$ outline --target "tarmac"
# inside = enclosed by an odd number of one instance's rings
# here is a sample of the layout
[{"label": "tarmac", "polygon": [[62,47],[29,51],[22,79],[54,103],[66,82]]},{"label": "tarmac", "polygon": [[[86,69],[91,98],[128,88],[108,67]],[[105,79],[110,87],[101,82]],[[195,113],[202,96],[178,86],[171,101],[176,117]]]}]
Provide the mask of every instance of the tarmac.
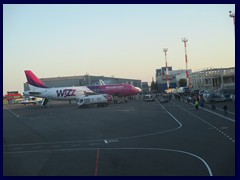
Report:
[{"label": "tarmac", "polygon": [[19,105],[10,105],[4,106],[3,115],[3,176],[10,176],[235,176],[235,104],[228,101],[229,111],[226,116],[223,111],[221,103],[216,104],[217,110],[212,110],[208,104],[195,110],[193,104],[173,99],[166,103],[162,103],[157,99],[153,102],[146,102],[138,100],[134,100],[121,104],[110,104],[106,107],[93,107],[79,110],[75,103],[53,103],[51,107],[47,108],[31,105],[27,106]]}]

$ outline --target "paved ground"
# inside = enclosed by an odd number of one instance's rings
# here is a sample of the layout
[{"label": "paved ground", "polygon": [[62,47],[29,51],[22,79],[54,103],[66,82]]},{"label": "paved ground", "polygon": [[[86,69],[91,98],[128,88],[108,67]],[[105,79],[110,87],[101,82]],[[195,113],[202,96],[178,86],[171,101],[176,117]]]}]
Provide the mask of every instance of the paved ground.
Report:
[{"label": "paved ground", "polygon": [[112,104],[107,107],[98,108],[78,109],[75,104],[53,104],[53,107],[47,108],[41,108],[38,106],[32,106],[12,105],[4,107],[3,120],[3,170],[4,176],[116,176],[205,176],[235,176],[235,107],[233,103],[229,104],[229,111],[226,117],[222,110],[222,105],[216,106],[220,108],[212,111],[209,106],[205,105],[204,109],[195,110],[193,105],[175,100],[171,100],[170,102],[161,104],[157,101],[153,102],[131,101],[125,104]]}]

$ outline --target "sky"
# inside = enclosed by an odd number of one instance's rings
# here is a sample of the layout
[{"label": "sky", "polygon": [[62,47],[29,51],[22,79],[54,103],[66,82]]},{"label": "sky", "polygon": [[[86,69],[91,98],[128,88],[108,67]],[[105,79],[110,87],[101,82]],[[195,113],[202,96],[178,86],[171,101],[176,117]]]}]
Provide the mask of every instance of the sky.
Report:
[{"label": "sky", "polygon": [[89,4],[70,5],[66,4],[58,5],[51,5],[3,4],[3,93],[15,90],[23,93],[23,84],[27,81],[23,70],[31,70],[40,78],[82,75],[89,74],[89,75],[135,79],[146,81],[150,83],[155,76],[155,70],[165,66],[165,56],[162,48],[168,48],[167,55],[167,64],[175,70],[186,68],[184,43],[182,42],[182,38],[188,38],[187,46],[188,68],[194,72],[206,68],[216,68],[235,67],[235,36],[233,18],[229,18],[229,11],[235,12],[235,4],[156,4],[152,5],[148,4],[123,4],[119,5],[109,4],[97,4],[93,5]]}]

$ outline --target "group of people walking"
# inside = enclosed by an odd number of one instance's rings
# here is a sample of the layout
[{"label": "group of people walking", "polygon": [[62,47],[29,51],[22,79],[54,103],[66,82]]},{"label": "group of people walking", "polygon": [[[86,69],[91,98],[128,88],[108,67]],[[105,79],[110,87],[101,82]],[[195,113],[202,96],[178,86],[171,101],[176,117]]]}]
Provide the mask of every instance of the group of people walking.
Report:
[{"label": "group of people walking", "polygon": [[[186,99],[188,103],[189,103],[193,102],[196,110],[200,109],[199,108],[199,104],[203,109],[205,103],[204,99],[202,95],[195,95],[197,94],[188,96],[186,95],[182,95],[182,96],[178,94],[174,94],[175,98],[176,99],[180,101],[181,98],[184,102]],[[225,116],[226,115],[227,115],[228,108],[227,104],[224,104],[223,108]],[[211,109],[214,110],[216,109],[215,103],[213,101],[211,104]]]},{"label": "group of people walking", "polygon": [[[225,116],[226,115],[227,115],[228,108],[227,104],[224,104],[223,108]],[[198,110],[199,102],[198,98],[195,102],[195,109]],[[216,108],[215,104],[213,101],[211,105],[212,110],[215,110]],[[202,102],[201,101],[201,103],[202,103]],[[203,107],[203,106],[202,105],[202,107]]]}]

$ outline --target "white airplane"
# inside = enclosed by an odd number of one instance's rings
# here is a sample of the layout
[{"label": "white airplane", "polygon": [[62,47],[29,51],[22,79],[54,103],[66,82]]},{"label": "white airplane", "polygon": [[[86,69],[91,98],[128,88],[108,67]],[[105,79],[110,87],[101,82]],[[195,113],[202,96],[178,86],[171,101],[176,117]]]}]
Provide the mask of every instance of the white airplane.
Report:
[{"label": "white airplane", "polygon": [[41,105],[42,107],[46,107],[47,104],[49,99],[60,100],[69,100],[70,103],[72,99],[73,100],[76,100],[77,97],[90,93],[94,93],[88,87],[84,86],[70,87],[66,87],[50,88],[45,85],[31,70],[25,70],[25,73],[30,90],[31,91],[25,91],[23,94],[27,96],[32,96],[36,97],[43,98]]}]

